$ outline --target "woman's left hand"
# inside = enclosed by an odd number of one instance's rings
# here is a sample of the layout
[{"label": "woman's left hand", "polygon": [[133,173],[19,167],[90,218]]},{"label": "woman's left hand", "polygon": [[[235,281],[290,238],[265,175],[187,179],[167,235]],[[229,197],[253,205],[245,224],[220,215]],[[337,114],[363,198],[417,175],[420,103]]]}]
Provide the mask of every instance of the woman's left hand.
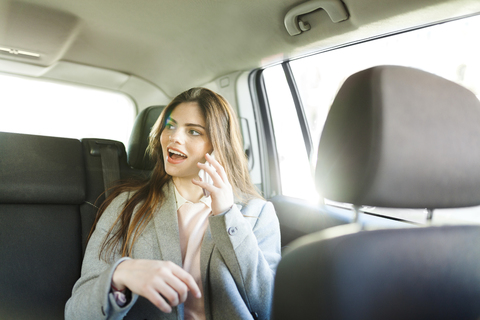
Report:
[{"label": "woman's left hand", "polygon": [[213,185],[199,180],[192,179],[192,183],[209,191],[212,199],[212,214],[215,215],[222,213],[228,210],[233,206],[234,202],[233,190],[224,169],[217,160],[207,153],[205,156],[206,159],[214,168],[202,163],[197,163],[198,168],[205,170],[209,174],[213,181]]}]

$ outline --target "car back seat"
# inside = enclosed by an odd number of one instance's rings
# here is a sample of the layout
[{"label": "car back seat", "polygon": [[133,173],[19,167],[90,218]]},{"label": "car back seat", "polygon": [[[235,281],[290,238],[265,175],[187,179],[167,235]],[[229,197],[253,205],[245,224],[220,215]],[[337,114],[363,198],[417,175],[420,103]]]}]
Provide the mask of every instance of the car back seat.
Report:
[{"label": "car back seat", "polygon": [[59,138],[0,132],[0,319],[63,319],[65,303],[71,294],[71,289],[79,276],[82,258],[82,229],[80,208],[86,199],[86,175],[81,142],[74,139]]},{"label": "car back seat", "polygon": [[136,119],[129,146],[131,166],[127,162],[127,156],[123,143],[117,141],[101,139],[86,139],[82,140],[0,132],[0,319],[63,319],[65,303],[70,296],[74,284],[79,277],[86,241],[96,215],[99,205],[103,202],[105,189],[103,177],[103,169],[99,149],[103,146],[110,145],[118,150],[118,164],[120,178],[145,177],[153,167],[153,163],[145,154],[149,133],[163,107],[155,106],[143,111]]}]

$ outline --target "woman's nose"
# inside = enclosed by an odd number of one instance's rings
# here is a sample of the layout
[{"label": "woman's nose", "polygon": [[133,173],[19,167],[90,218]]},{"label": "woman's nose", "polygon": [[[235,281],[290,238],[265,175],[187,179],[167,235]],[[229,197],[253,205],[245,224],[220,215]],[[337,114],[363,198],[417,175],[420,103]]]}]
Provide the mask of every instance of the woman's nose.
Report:
[{"label": "woman's nose", "polygon": [[179,130],[175,130],[169,137],[169,139],[171,142],[178,143],[180,144],[184,142],[184,138],[180,131]]}]

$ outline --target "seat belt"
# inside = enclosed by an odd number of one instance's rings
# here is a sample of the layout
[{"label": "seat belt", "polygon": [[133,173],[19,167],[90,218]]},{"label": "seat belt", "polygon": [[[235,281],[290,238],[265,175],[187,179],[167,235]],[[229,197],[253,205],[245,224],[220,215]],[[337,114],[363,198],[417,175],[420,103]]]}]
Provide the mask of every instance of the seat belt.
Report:
[{"label": "seat belt", "polygon": [[113,184],[120,179],[119,157],[118,149],[115,144],[105,143],[106,142],[95,141],[100,147],[100,155],[102,164],[103,182],[104,180],[105,196],[108,197],[111,192],[111,187],[115,185]]}]

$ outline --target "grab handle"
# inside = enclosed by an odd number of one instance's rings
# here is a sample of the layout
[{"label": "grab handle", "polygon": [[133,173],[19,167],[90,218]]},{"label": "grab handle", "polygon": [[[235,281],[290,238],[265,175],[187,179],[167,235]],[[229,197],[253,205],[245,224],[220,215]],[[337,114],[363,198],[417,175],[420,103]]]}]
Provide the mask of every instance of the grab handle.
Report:
[{"label": "grab handle", "polygon": [[298,5],[290,10],[289,10],[285,17],[284,22],[286,28],[289,34],[292,36],[300,34],[303,31],[307,31],[311,28],[309,23],[305,21],[300,20],[299,16],[312,12],[319,9],[322,9],[326,11],[330,18],[334,23],[337,23],[348,19],[349,15],[342,1],[338,0],[311,0]]}]

